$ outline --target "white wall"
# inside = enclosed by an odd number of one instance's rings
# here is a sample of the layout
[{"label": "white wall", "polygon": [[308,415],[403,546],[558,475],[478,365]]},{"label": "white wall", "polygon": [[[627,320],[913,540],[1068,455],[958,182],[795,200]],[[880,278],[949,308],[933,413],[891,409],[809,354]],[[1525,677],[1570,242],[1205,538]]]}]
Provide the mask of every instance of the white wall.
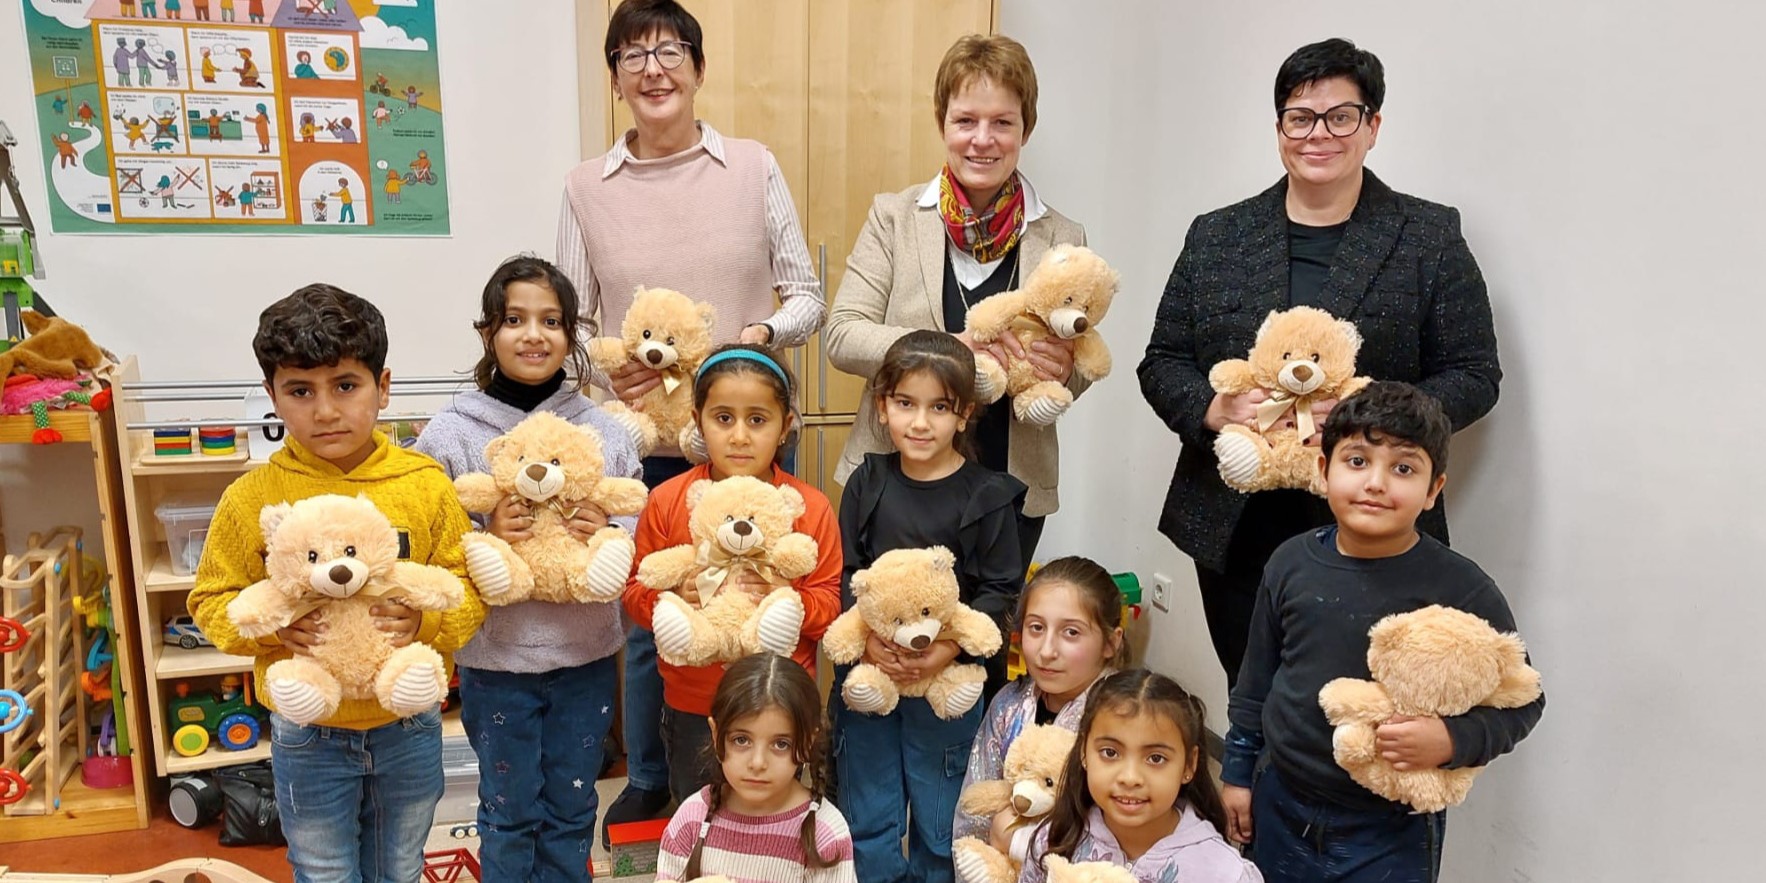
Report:
[{"label": "white wall", "polygon": [[[468,369],[479,351],[472,323],[484,281],[502,258],[525,250],[551,257],[563,176],[581,157],[574,5],[570,0],[524,0],[519,16],[493,3],[438,2],[438,31],[453,234],[447,238],[53,235],[49,227],[31,84],[25,74],[22,18],[15,4],[0,12],[0,112],[21,143],[14,153],[20,184],[41,233],[40,251],[49,277],[39,287],[52,306],[114,352],[138,355],[144,379],[250,379],[259,375],[249,347],[258,313],[273,300],[310,281],[331,282],[373,300],[388,319],[393,376],[432,376]],[[62,468],[67,455],[0,450],[0,493],[12,548],[18,549],[26,531],[68,518],[85,519],[88,531],[96,531],[90,499],[36,493],[46,486],[71,486],[90,475]],[[153,414],[166,419],[208,413],[202,406],[185,405]],[[395,398],[395,409],[433,409],[433,402]],[[604,114],[597,92],[585,113]]]},{"label": "white wall", "polygon": [[1026,42],[1040,74],[1039,126],[1023,163],[1047,200],[1087,225],[1092,244],[1121,268],[1125,285],[1103,330],[1117,356],[1117,375],[1087,395],[1064,422],[1063,510],[1050,522],[1043,552],[1084,551],[1117,568],[1182,576],[1177,605],[1156,619],[1151,664],[1209,692],[1219,726],[1225,690],[1198,614],[1191,563],[1154,531],[1177,442],[1142,401],[1132,370],[1143,351],[1153,310],[1191,217],[1256,193],[1278,178],[1271,88],[1279,62],[1298,45],[1343,35],[1378,53],[1387,67],[1385,122],[1368,164],[1398,189],[1457,206],[1490,288],[1507,376],[1496,412],[1456,439],[1449,490],[1455,542],[1502,584],[1545,679],[1550,704],[1535,735],[1483,777],[1467,805],[1451,814],[1446,878],[1471,881],[1633,881],[1758,878],[1752,841],[1760,776],[1751,763],[1763,719],[1759,625],[1766,613],[1757,556],[1766,546],[1766,470],[1757,451],[1766,423],[1755,388],[1763,319],[1758,261],[1766,235],[1758,154],[1766,135],[1756,59],[1766,12],[1754,4],[1688,2],[1238,4],[1006,0],[1000,29]]}]

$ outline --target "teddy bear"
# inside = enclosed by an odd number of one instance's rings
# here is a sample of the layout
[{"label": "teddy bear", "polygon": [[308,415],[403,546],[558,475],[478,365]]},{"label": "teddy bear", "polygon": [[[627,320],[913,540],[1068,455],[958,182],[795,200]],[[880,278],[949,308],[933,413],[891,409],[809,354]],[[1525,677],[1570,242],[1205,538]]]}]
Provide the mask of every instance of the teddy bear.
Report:
[{"label": "teddy bear", "polygon": [[1248,358],[1218,362],[1209,372],[1209,381],[1216,393],[1238,395],[1262,388],[1270,397],[1257,406],[1257,427],[1231,423],[1220,431],[1214,444],[1220,475],[1228,486],[1245,493],[1281,488],[1306,489],[1322,497],[1326,490],[1317,449],[1304,444],[1318,429],[1311,406],[1322,400],[1347,398],[1366,388],[1372,378],[1355,376],[1355,361],[1362,339],[1355,325],[1317,308],[1303,306],[1271,312],[1259,328]]},{"label": "teddy bear", "polygon": [[46,316],[34,310],[24,310],[19,314],[29,336],[0,354],[0,379],[20,372],[43,378],[73,379],[82,372],[92,372],[107,362],[106,354],[83,329],[60,317]]},{"label": "teddy bear", "polygon": [[[965,326],[975,343],[991,343],[1011,333],[1026,350],[1034,342],[1053,337],[1074,342],[1073,372],[1094,383],[1108,375],[1112,367],[1111,352],[1095,328],[1107,311],[1119,286],[1119,274],[1085,246],[1059,244],[1048,251],[1020,288],[991,296],[969,308]],[[1062,382],[1038,379],[1030,362],[1013,358],[1004,366],[987,353],[976,353],[977,394],[987,404],[1011,394],[1015,419],[1033,425],[1051,425],[1072,405],[1073,395]]]},{"label": "teddy bear", "polygon": [[925,697],[937,716],[950,721],[966,713],[980,698],[986,677],[985,668],[976,664],[950,664],[931,677],[899,686],[874,665],[860,662],[871,634],[913,650],[923,650],[938,640],[954,640],[965,653],[985,658],[999,651],[1003,638],[994,620],[960,602],[954,555],[944,547],[894,549],[879,556],[869,568],[854,573],[849,582],[855,605],[839,616],[824,635],[822,646],[827,657],[836,664],[858,663],[849,673],[841,694],[848,708],[857,712],[884,715],[893,711],[901,697]]},{"label": "teddy bear", "polygon": [[[1076,741],[1076,733],[1056,725],[1032,725],[1023,729],[1007,750],[1003,764],[1003,779],[978,782],[962,791],[958,809],[967,815],[992,820],[1009,808],[1016,817],[1006,829],[1005,837],[1021,831],[1028,833],[1029,828],[1053,809],[1068,757]],[[1018,879],[1023,854],[1014,848],[1014,855],[1003,854],[986,840],[971,836],[956,840],[951,849],[958,876],[966,883],[1011,883]]]},{"label": "teddy bear", "polygon": [[[674,665],[699,666],[731,661],[761,651],[789,656],[798,645],[806,609],[791,582],[813,571],[820,555],[816,540],[792,528],[807,507],[799,491],[746,476],[736,476],[719,481],[701,480],[689,487],[687,495],[691,544],[662,549],[643,557],[635,577],[642,586],[659,591],[651,624],[659,657]],[[743,569],[755,571],[775,587],[757,602],[746,590],[721,588],[728,577]],[[691,583],[700,605],[692,605],[676,591]]]},{"label": "teddy bear", "polygon": [[639,288],[624,318],[620,337],[598,337],[588,343],[592,365],[610,375],[632,360],[661,373],[662,384],[639,398],[637,411],[616,398],[601,406],[630,430],[640,456],[647,456],[661,444],[674,445],[684,452],[696,448],[692,439],[693,383],[697,369],[713,350],[712,332],[715,325],[715,310],[710,304],[695,302],[679,292],[658,288]]},{"label": "teddy bear", "polygon": [[1393,715],[1444,717],[1459,715],[1476,706],[1518,709],[1541,696],[1540,674],[1526,662],[1524,642],[1516,635],[1500,633],[1474,614],[1434,604],[1414,611],[1384,617],[1370,629],[1367,660],[1373,681],[1338,677],[1320,690],[1319,702],[1334,730],[1334,757],[1356,782],[1385,798],[1410,805],[1417,812],[1432,813],[1463,802],[1480,768],[1397,771],[1376,750],[1376,728]]},{"label": "teddy bear", "polygon": [[592,427],[578,426],[550,412],[537,411],[486,445],[484,454],[491,473],[466,473],[455,478],[455,489],[464,508],[470,513],[488,513],[513,494],[531,505],[533,522],[529,538],[512,544],[486,531],[469,532],[463,541],[468,573],[486,604],[502,607],[531,599],[562,603],[614,601],[624,588],[636,551],[629,533],[610,523],[584,542],[572,536],[565,525],[573,512],[565,509],[565,502],[589,502],[610,517],[640,513],[648,491],[638,479],[606,477],[600,437]]},{"label": "teddy bear", "polygon": [[331,717],[343,699],[376,699],[382,708],[402,718],[429,710],[447,693],[447,674],[442,656],[429,646],[416,642],[395,649],[390,636],[376,627],[370,610],[380,599],[392,599],[418,611],[443,611],[462,604],[465,589],[460,579],[444,568],[400,559],[400,533],[368,498],[321,494],[297,502],[268,505],[259,514],[266,545],[266,578],[242,590],[225,608],[241,637],[264,638],[317,609],[327,630],[310,654],[277,661],[264,672],[265,689],[276,712],[302,726]]},{"label": "teddy bear", "polygon": [[1108,862],[1098,861],[1074,863],[1058,855],[1045,855],[1043,860],[1047,883],[1138,883],[1138,879],[1131,870]]}]

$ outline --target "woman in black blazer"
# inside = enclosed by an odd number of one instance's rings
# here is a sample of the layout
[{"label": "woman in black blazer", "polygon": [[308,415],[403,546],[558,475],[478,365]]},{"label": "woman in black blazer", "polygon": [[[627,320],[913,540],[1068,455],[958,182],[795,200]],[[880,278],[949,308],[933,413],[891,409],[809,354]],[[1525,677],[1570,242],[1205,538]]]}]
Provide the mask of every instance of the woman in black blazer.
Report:
[{"label": "woman in black blazer", "polygon": [[[1283,63],[1276,80],[1277,142],[1288,176],[1258,196],[1194,219],[1164,291],[1147,351],[1138,369],[1143,395],[1183,443],[1158,528],[1194,560],[1213,644],[1231,683],[1236,681],[1261,570],[1276,546],[1298,533],[1333,521],[1325,501],[1300,490],[1242,494],[1223,484],[1212,448],[1217,431],[1233,422],[1255,424],[1255,405],[1264,395],[1217,396],[1206,377],[1215,362],[1244,356],[1267,313],[1298,305],[1312,305],[1357,323],[1364,341],[1357,360],[1358,374],[1413,383],[1440,400],[1456,431],[1485,415],[1496,403],[1501,372],[1485,283],[1460,230],[1457,210],[1393,191],[1363,166],[1378,133],[1385,82],[1378,58],[1342,39],[1304,46]],[[1419,527],[1445,541],[1448,533],[1442,505],[1421,516]],[[1333,402],[1314,408],[1321,425]]]}]

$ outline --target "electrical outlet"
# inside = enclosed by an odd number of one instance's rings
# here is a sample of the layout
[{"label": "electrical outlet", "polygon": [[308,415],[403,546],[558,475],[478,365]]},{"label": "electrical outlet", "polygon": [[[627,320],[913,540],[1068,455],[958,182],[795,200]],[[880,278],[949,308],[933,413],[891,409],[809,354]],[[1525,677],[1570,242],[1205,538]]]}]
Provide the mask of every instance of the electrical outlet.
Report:
[{"label": "electrical outlet", "polygon": [[1170,597],[1172,589],[1172,581],[1170,577],[1161,573],[1154,573],[1153,577],[1152,594],[1152,603],[1155,608],[1164,612],[1169,612]]}]

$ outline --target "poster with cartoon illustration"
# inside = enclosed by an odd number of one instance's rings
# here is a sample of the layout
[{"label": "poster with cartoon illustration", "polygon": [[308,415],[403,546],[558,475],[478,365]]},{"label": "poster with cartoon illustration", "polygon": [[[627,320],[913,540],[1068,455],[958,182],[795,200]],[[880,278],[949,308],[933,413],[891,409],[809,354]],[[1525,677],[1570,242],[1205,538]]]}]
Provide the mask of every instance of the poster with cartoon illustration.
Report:
[{"label": "poster with cartoon illustration", "polygon": [[124,0],[21,0],[49,193],[49,224],[57,233],[290,233],[324,235],[449,235],[449,204],[434,0],[185,0],[181,5]]}]

